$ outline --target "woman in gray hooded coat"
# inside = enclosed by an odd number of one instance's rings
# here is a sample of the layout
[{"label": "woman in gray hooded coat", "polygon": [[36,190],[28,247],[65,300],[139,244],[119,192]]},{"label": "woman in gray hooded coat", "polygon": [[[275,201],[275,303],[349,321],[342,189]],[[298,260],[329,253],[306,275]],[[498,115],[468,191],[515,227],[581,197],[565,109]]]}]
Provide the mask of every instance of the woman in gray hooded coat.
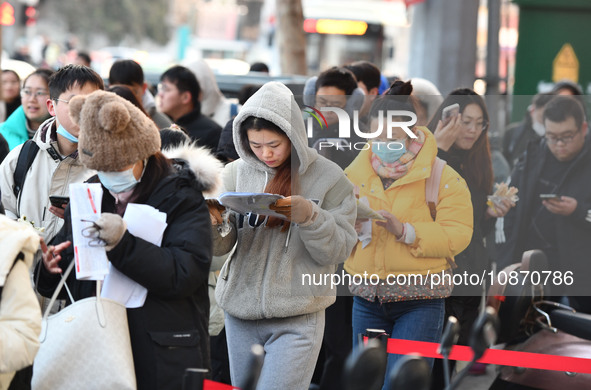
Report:
[{"label": "woman in gray hooded coat", "polygon": [[216,290],[216,299],[225,312],[232,383],[241,386],[247,374],[248,355],[253,344],[261,344],[266,352],[258,389],[308,389],[319,352],[324,329],[324,310],[335,301],[335,291],[324,278],[334,273],[337,264],[347,259],[357,239],[354,227],[356,203],[352,185],[338,166],[308,147],[303,118],[290,90],[281,83],[272,82],[266,84],[247,101],[234,121],[233,137],[240,159],[227,165],[224,172],[223,184],[225,191],[274,193],[286,196],[271,207],[285,218],[232,214],[232,233],[224,238],[217,237],[214,245],[230,247],[236,242],[236,249],[222,269]]}]

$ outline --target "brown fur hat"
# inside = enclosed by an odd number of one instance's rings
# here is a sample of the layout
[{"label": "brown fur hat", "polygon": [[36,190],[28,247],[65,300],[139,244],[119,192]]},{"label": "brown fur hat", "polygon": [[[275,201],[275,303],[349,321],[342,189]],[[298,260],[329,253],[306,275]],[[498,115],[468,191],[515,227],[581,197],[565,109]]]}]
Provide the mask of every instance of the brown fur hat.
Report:
[{"label": "brown fur hat", "polygon": [[78,150],[81,162],[88,168],[100,171],[117,171],[140,160],[146,159],[160,150],[161,141],[158,129],[154,122],[128,101],[113,93],[100,90],[85,96],[77,96],[71,99],[69,105],[69,111],[72,121],[80,127]]}]

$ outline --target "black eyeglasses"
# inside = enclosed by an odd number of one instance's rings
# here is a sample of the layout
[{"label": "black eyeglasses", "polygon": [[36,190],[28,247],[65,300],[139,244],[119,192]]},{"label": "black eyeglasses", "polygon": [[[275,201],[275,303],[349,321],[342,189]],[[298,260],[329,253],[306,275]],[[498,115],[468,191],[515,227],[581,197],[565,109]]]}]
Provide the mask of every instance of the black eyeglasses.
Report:
[{"label": "black eyeglasses", "polygon": [[88,245],[92,247],[102,247],[106,246],[106,242],[99,237],[99,231],[101,230],[100,226],[93,221],[81,219],[82,222],[90,223],[92,225],[83,228],[81,232],[83,237],[90,239]]},{"label": "black eyeglasses", "polygon": [[462,121],[463,126],[464,126],[468,128],[472,126],[473,125],[475,125],[475,129],[478,131],[483,131],[487,130],[488,126],[488,122],[486,121],[481,122],[467,121]]},{"label": "black eyeglasses", "polygon": [[559,137],[550,136],[546,135],[545,138],[549,145],[550,144],[555,145],[561,142],[566,145],[567,144],[573,141],[576,136],[579,132],[580,131],[577,131],[572,134]]}]

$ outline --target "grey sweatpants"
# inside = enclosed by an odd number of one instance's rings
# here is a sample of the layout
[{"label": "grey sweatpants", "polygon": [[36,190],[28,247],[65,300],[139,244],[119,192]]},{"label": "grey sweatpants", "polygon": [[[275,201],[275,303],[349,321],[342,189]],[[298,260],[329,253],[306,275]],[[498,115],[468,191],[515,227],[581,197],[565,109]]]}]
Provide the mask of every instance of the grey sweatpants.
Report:
[{"label": "grey sweatpants", "polygon": [[237,386],[243,385],[246,374],[247,366],[250,360],[250,349],[253,344],[259,344],[263,346],[265,353],[263,367],[256,390],[275,390],[279,389],[294,390],[308,390],[322,343],[325,320],[325,311],[318,312],[294,317],[257,320],[241,320],[226,313],[225,320],[232,385]]}]

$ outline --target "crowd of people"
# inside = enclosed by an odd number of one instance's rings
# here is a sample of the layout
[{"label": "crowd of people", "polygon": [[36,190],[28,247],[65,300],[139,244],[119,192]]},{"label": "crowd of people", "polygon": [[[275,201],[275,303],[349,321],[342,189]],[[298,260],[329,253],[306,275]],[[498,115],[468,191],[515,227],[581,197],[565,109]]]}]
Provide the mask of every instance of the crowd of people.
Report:
[{"label": "crowd of people", "polygon": [[[584,288],[591,271],[585,260],[591,240],[591,154],[585,100],[575,83],[558,83],[552,92],[535,94],[522,122],[498,130],[505,135],[501,150],[491,150],[491,121],[484,98],[464,85],[442,97],[435,85],[424,79],[396,80],[383,88],[383,76],[376,65],[363,61],[333,67],[309,79],[300,98],[279,81],[249,88],[239,104],[223,96],[206,62],[173,66],[161,74],[155,97],[149,90],[141,66],[133,60],[117,60],[110,70],[108,84],[88,65],[69,64],[56,70],[38,68],[21,82],[15,72],[2,71],[4,121],[0,125],[0,241],[0,388],[30,383],[43,310],[58,311],[70,303],[65,291],[53,308],[46,305],[74,257],[73,212],[67,199],[70,183],[99,183],[103,189],[100,217],[90,227],[114,268],[148,290],[142,306],[126,309],[138,389],[180,389],[186,368],[206,368],[210,379],[239,386],[248,381],[251,346],[258,343],[265,350],[258,389],[341,389],[345,360],[367,329],[382,329],[390,338],[439,342],[446,317],[454,315],[462,326],[458,344],[467,344],[470,330],[482,308],[483,286],[455,282],[454,275],[487,273],[519,261],[524,250],[543,249],[552,271],[573,272],[576,280],[570,290],[552,289],[552,298],[591,314],[591,300]],[[167,226],[160,246],[130,234],[124,216],[129,203],[149,205],[166,214]],[[216,200],[223,192],[276,194],[278,199],[258,212],[235,212]],[[72,273],[65,281],[74,300],[94,296],[97,282],[77,279]],[[431,358],[434,390],[443,388],[443,367]],[[493,196],[501,181],[518,190],[519,198]],[[389,354],[383,389],[388,389],[390,375],[401,355]],[[350,280],[333,286],[325,275],[349,275]],[[324,276],[324,283],[304,284],[305,276]],[[391,277],[403,275],[406,282],[391,283]],[[474,374],[487,367],[475,365]],[[60,204],[49,199],[62,196]]]}]

